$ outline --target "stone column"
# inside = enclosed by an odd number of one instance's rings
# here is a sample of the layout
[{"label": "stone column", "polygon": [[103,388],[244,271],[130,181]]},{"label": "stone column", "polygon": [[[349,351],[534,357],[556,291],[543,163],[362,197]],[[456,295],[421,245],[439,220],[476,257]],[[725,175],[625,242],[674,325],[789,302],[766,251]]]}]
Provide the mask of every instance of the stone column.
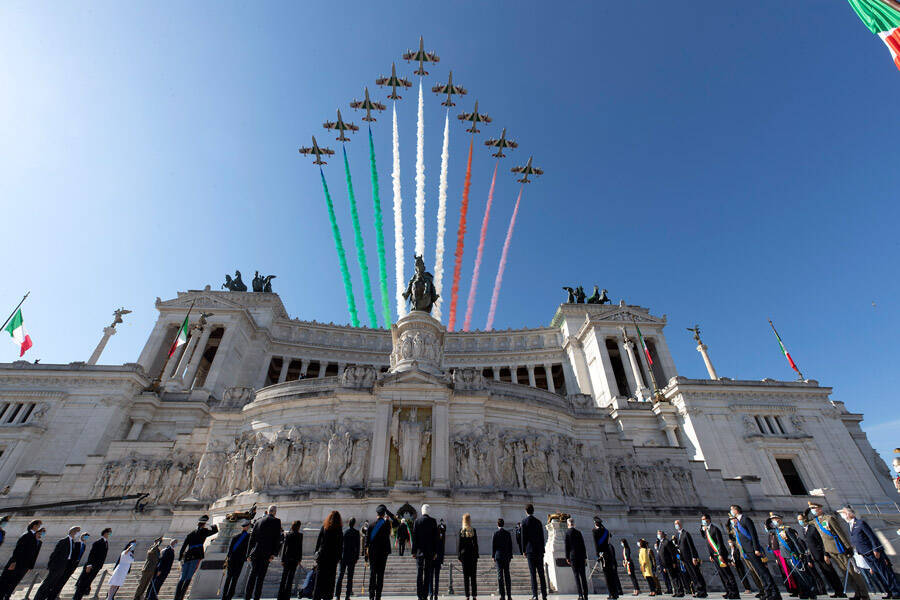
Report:
[{"label": "stone column", "polygon": [[307,374],[310,361],[306,359],[301,360],[301,365],[300,376],[301,378],[305,378]]},{"label": "stone column", "polygon": [[179,347],[172,356],[168,358],[160,380],[164,383],[172,378],[175,370],[186,350],[187,346]]},{"label": "stone column", "polygon": [[497,367],[491,367],[494,381],[500,381],[499,368]]},{"label": "stone column", "polygon": [[701,354],[710,377],[710,379],[715,380],[719,379],[708,354],[706,345],[702,343],[699,343],[696,348],[699,353]]},{"label": "stone column", "polygon": [[447,400],[436,401],[432,408],[432,443],[431,447],[432,455],[432,486],[438,488],[449,488],[450,484],[449,473],[450,469],[449,414]]},{"label": "stone column", "polygon": [[615,339],[621,363],[625,372],[629,393],[637,388],[637,383],[634,378],[632,370],[627,363],[628,361],[627,355],[622,340],[617,337]]},{"label": "stone column", "polygon": [[192,385],[210,337],[213,327],[210,325],[206,325],[203,330],[198,344],[195,348],[194,356],[192,356],[184,377],[184,383],[186,388],[190,389]]},{"label": "stone column", "polygon": [[338,374],[337,372],[338,377],[341,377],[343,373],[346,366],[346,363],[338,363]]},{"label": "stone column", "polygon": [[95,365],[98,361],[110,337],[116,333],[114,326],[108,326],[103,329],[103,336],[86,364]]},{"label": "stone column", "polygon": [[[575,377],[579,388],[578,392],[584,394],[593,396],[594,392],[589,373],[583,346],[580,340],[573,336],[571,336],[565,341],[563,346],[567,353],[571,364],[575,371]],[[603,351],[606,348],[601,348],[601,356],[604,356]],[[567,393],[574,393],[574,390],[567,390]],[[606,357],[606,363],[610,362]]]},{"label": "stone column", "polygon": [[552,364],[544,364],[543,367],[545,371],[546,381],[547,379],[548,390],[552,393],[556,392],[554,383],[552,375]]},{"label": "stone column", "polygon": [[185,349],[172,376],[173,379],[182,379],[185,372],[190,362],[193,353],[201,334],[195,329],[190,329],[190,336],[185,347]]},{"label": "stone column", "polygon": [[649,398],[650,394],[643,380],[643,378],[637,358],[635,355],[635,347],[634,342],[629,339],[624,344],[624,345],[631,369],[633,378],[636,384],[635,393],[638,400],[645,400]]},{"label": "stone column", "polygon": [[219,342],[213,362],[210,366],[208,374],[203,387],[213,392],[223,374],[229,375],[228,369],[233,368],[229,363],[233,362],[232,349],[231,345],[237,328],[237,324],[229,324],[224,327],[224,332],[223,336]]},{"label": "stone column", "polygon": [[511,383],[518,384],[518,378],[517,371],[518,367],[513,365],[509,367],[510,371],[510,377]]},{"label": "stone column", "polygon": [[534,368],[535,366],[531,364],[527,365],[528,374],[529,386],[533,388],[536,387],[535,373]]},{"label": "stone column", "polygon": [[265,387],[268,373],[271,363],[273,356],[267,354],[264,359],[257,386],[257,388],[261,388]]},{"label": "stone column", "polygon": [[138,440],[143,428],[148,421],[147,419],[139,418],[132,418],[132,423],[129,431],[126,437],[126,441],[133,441]]},{"label": "stone column", "polygon": [[289,367],[290,361],[289,357],[282,356],[282,364],[279,375],[278,383],[282,383],[286,381],[287,372]]},{"label": "stone column", "polygon": [[679,445],[675,431],[675,426],[666,424],[663,428],[670,446],[675,447],[679,446]]},{"label": "stone column", "polygon": [[322,379],[325,375],[326,370],[329,363],[328,361],[320,360],[319,363],[319,372],[317,377]]}]

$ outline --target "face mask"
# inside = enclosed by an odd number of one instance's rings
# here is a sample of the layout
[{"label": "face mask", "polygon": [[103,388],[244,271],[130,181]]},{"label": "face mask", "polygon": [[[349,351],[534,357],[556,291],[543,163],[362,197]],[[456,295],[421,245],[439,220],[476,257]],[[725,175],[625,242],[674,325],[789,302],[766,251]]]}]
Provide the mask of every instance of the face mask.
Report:
[{"label": "face mask", "polygon": [[682,526],[678,524],[677,524],[674,526],[676,531],[680,531],[682,530]]},{"label": "face mask", "polygon": [[701,520],[701,525],[705,527],[708,527],[709,525],[709,521],[705,519]]},{"label": "face mask", "polygon": [[660,534],[658,534],[657,537],[658,540],[661,541],[664,539],[664,536]]},{"label": "face mask", "polygon": [[773,521],[773,528],[776,529],[780,527],[781,527],[781,521]]},{"label": "face mask", "polygon": [[848,523],[852,520],[852,517],[850,517],[845,514],[841,513],[841,516],[844,521]]},{"label": "face mask", "polygon": [[801,526],[805,526],[805,521],[801,519],[798,519],[798,524]]}]

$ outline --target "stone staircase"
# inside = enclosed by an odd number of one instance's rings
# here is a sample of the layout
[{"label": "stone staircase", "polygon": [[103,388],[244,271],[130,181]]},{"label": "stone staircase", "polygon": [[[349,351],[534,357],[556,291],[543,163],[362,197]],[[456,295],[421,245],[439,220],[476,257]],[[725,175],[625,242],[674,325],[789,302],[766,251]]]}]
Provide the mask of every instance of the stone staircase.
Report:
[{"label": "stone staircase", "polygon": [[[37,569],[28,573],[12,596],[10,600],[23,600],[27,597],[32,599],[47,573],[46,569]],[[85,596],[83,600],[105,600],[108,588],[108,581],[112,571],[114,563],[110,563],[105,565],[94,580],[89,594]],[[135,561],[124,583],[117,591],[116,600],[132,600],[138,583],[143,565],[143,561]],[[174,597],[175,589],[180,573],[180,565],[177,561],[158,595],[161,600],[170,600]],[[77,579],[83,567],[79,566],[63,588],[59,596],[61,600],[69,600],[73,596]]]}]

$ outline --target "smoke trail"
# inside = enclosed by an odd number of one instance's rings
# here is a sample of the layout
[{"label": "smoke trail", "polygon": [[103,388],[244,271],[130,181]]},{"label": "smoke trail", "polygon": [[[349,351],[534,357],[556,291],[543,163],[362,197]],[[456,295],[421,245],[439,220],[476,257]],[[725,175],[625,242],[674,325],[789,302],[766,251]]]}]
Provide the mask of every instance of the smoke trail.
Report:
[{"label": "smoke trail", "polygon": [[348,159],[345,146],[342,146],[350,209],[351,219],[354,232],[354,239],[362,280],[364,297],[371,328],[377,328],[377,318],[375,312],[363,239],[360,228],[357,205],[353,188]]},{"label": "smoke trail", "polygon": [[471,322],[479,276],[490,213],[495,186],[497,170],[499,165],[499,160],[497,160],[493,174],[488,198],[482,224],[473,275],[468,297],[466,314],[464,321],[463,331],[469,331]]},{"label": "smoke trail", "polygon": [[441,160],[441,167],[439,183],[439,204],[437,218],[437,234],[435,256],[435,267],[434,282],[436,290],[439,295],[434,307],[434,317],[439,321],[441,320],[442,288],[444,249],[444,239],[446,227],[446,207],[448,182],[447,177],[449,154],[449,108],[445,117]]},{"label": "smoke trail", "polygon": [[372,131],[370,125],[369,130],[369,146],[373,201],[374,217],[374,222],[376,233],[376,248],[377,252],[382,306],[385,328],[389,328],[391,323],[391,317],[390,302],[388,297],[387,278],[387,273],[385,253],[382,210],[380,200],[378,177],[375,158]]},{"label": "smoke trail", "polygon": [[424,153],[424,108],[422,82],[420,77],[418,104],[417,127],[416,172],[415,179],[416,183],[415,200],[415,254],[424,256],[425,242],[425,176]]},{"label": "smoke trail", "polygon": [[513,211],[502,251],[498,270],[495,281],[488,315],[485,330],[490,331],[492,328],[496,310],[499,293],[507,260],[507,256],[521,200],[524,188],[524,182],[520,188]]},{"label": "smoke trail", "polygon": [[405,301],[403,297],[404,285],[403,265],[404,261],[404,246],[401,190],[400,175],[399,140],[396,107],[394,103],[393,112],[393,124],[392,147],[393,160],[392,175],[394,223],[395,233],[395,267],[397,312],[398,318],[406,315]]},{"label": "smoke trail", "polygon": [[334,211],[334,207],[329,192],[322,168],[320,166],[320,173],[330,222],[337,254],[339,259],[340,270],[342,276],[347,299],[348,309],[351,319],[351,324],[354,328],[359,326],[359,321],[353,293],[352,286],[344,249]]},{"label": "smoke trail", "polygon": [[474,140],[473,134],[470,144],[468,155],[466,173],[464,184],[457,238],[457,243],[455,253],[455,258],[454,273],[451,294],[451,299],[447,330],[450,332],[454,331],[456,316],[456,310],[464,246],[464,239],[466,231],[466,223],[471,177],[471,170]]}]

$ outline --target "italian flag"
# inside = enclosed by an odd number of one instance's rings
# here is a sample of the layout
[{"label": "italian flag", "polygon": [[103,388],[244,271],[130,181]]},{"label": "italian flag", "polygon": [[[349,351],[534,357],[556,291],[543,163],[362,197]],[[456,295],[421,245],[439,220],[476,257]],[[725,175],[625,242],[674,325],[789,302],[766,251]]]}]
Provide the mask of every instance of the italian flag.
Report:
[{"label": "italian flag", "polygon": [[653,361],[650,354],[649,349],[643,337],[639,328],[635,322],[635,325],[640,342],[646,356],[649,365],[653,365]]},{"label": "italian flag", "polygon": [[871,32],[877,34],[887,45],[895,64],[900,70],[900,0],[849,0],[850,4],[864,24],[869,28]]},{"label": "italian flag", "polygon": [[783,342],[773,324],[771,320],[769,321],[778,342],[781,350],[784,355],[788,361],[791,368],[799,374],[801,373],[792,358],[790,354],[784,345]]},{"label": "italian flag", "polygon": [[189,323],[189,316],[187,314],[170,349],[168,355],[170,357],[175,353],[178,348],[187,342]]},{"label": "italian flag", "polygon": [[17,309],[5,328],[5,331],[9,333],[14,341],[20,346],[20,358],[26,351],[32,347],[32,341],[25,328],[23,319],[21,309]]}]

